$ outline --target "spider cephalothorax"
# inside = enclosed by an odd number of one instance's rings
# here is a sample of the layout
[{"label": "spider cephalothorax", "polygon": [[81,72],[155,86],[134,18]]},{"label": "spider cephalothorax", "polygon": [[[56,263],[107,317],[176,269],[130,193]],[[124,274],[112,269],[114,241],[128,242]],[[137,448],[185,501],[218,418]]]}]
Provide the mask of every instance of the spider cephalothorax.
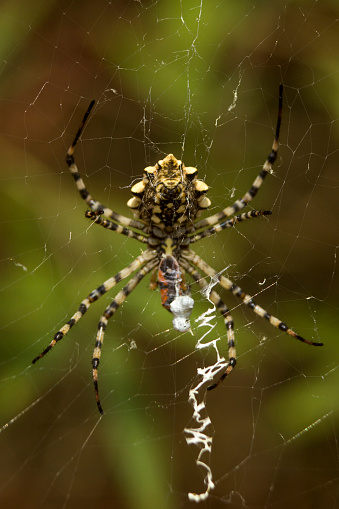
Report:
[{"label": "spider cephalothorax", "polygon": [[[126,267],[108,279],[85,298],[74,315],[60,330],[56,332],[52,341],[33,361],[33,364],[52,349],[79,320],[93,303],[122,280],[134,274],[127,283],[118,293],[100,317],[92,361],[94,385],[98,409],[102,413],[98,390],[98,370],[105,331],[108,321],[127,297],[147,274],[151,273],[151,289],[160,288],[162,306],[173,314],[173,327],[182,333],[190,329],[189,317],[192,311],[194,302],[190,295],[190,287],[185,283],[184,272],[203,290],[210,284],[200,273],[211,278],[222,287],[230,292],[257,314],[278,329],[303,342],[316,346],[323,345],[305,339],[296,333],[283,322],[258,305],[251,296],[246,293],[229,279],[216,271],[189,248],[189,245],[248,219],[269,215],[271,211],[251,210],[238,215],[234,215],[249,204],[257,193],[267,174],[271,172],[277,155],[282,106],[282,85],[279,86],[279,107],[276,131],[272,149],[249,190],[238,200],[210,217],[196,221],[202,211],[210,206],[211,202],[205,195],[209,187],[202,181],[197,179],[197,169],[193,167],[185,167],[183,163],[170,154],[153,166],[146,166],[142,180],[132,186],[133,197],[128,201],[128,205],[134,212],[135,218],[131,219],[115,212],[92,197],[84,184],[74,160],[74,150],[94,103],[92,101],[85,115],[82,123],[67,153],[66,161],[81,196],[90,208],[84,215],[95,223],[147,245],[146,249]],[[234,322],[230,311],[217,292],[213,288],[209,293],[209,299],[224,318],[228,351],[228,363],[225,371],[219,379],[207,388],[212,390],[232,371],[236,364],[236,355],[234,337]]]}]

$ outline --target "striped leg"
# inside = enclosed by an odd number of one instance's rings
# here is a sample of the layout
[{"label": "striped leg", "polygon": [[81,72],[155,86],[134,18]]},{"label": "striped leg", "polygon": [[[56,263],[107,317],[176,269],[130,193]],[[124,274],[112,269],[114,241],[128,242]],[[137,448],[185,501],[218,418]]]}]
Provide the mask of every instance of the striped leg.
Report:
[{"label": "striped leg", "polygon": [[259,316],[269,321],[271,325],[285,332],[289,335],[305,343],[315,346],[322,346],[324,343],[313,342],[305,339],[289,328],[287,324],[283,322],[279,319],[273,316],[264,309],[255,303],[252,297],[244,292],[241,288],[233,283],[226,277],[219,274],[197,255],[193,251],[189,250],[188,252],[182,255],[186,260],[195,265],[206,274],[217,279],[222,287],[231,292],[238,298],[242,300],[247,306]]},{"label": "striped leg", "polygon": [[139,234],[129,229],[111,221],[107,220],[102,217],[103,212],[97,211],[87,210],[85,213],[85,217],[90,219],[96,224],[100,225],[105,228],[114,231],[118,233],[137,240],[144,243],[148,243],[148,237],[143,234]]},{"label": "striped leg", "polygon": [[93,198],[87,189],[75,163],[74,154],[75,147],[78,142],[95,102],[94,99],[90,104],[83,118],[82,122],[70,147],[67,152],[66,162],[78,188],[80,195],[85,201],[91,209],[90,210],[103,212],[106,217],[109,217],[115,221],[126,226],[143,230],[145,225],[140,221],[138,221],[128,218],[113,211]]},{"label": "striped leg", "polygon": [[103,410],[100,402],[98,388],[98,368],[100,361],[101,351],[108,320],[112,317],[118,308],[135,288],[145,275],[149,273],[155,266],[158,262],[158,259],[152,259],[133,276],[127,284],[116,296],[109,306],[105,310],[98,324],[98,329],[92,361],[93,377],[96,399],[98,408],[100,413],[103,414]]},{"label": "striped leg", "polygon": [[200,221],[195,224],[195,228],[198,229],[205,227],[211,226],[221,221],[225,218],[233,215],[249,204],[256,195],[264,180],[267,174],[272,171],[272,167],[277,157],[277,153],[279,145],[279,138],[281,122],[283,86],[281,83],[279,89],[279,101],[278,116],[275,137],[273,142],[272,149],[265,162],[261,171],[254,181],[251,187],[244,196],[236,201],[230,206],[227,207],[220,212],[214,215]]},{"label": "striped leg", "polygon": [[[207,388],[207,390],[211,390],[217,387],[229,374],[234,368],[236,364],[236,352],[234,338],[234,323],[230,311],[220,297],[218,293],[212,290],[209,296],[210,299],[224,318],[224,321],[226,329],[228,348],[228,364],[226,370],[218,380]],[[181,259],[180,264],[184,269],[202,289],[206,288],[208,285],[207,281],[200,275],[200,273],[185,260]]]},{"label": "striped leg", "polygon": [[32,361],[33,364],[46,355],[55,345],[59,341],[65,336],[68,332],[82,317],[86,312],[92,303],[99,299],[104,294],[115,286],[119,282],[130,275],[133,272],[138,269],[143,265],[157,258],[154,251],[150,250],[146,250],[129,265],[114,276],[110,278],[87,296],[81,303],[78,310],[64,326],[54,335],[53,339],[47,347],[36,357]]},{"label": "striped leg", "polygon": [[190,243],[193,243],[202,239],[210,236],[214,234],[227,228],[232,227],[237,224],[251,218],[261,217],[262,216],[270,215],[273,213],[270,211],[264,211],[250,210],[252,211],[245,212],[240,215],[234,217],[224,222],[216,224],[216,225],[198,234],[191,237],[190,239]]}]

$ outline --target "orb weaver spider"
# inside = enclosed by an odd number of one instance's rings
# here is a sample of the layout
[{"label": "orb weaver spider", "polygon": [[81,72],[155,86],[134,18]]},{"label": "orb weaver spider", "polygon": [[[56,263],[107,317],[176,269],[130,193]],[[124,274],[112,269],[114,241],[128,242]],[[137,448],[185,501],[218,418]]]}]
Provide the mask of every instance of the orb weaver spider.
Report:
[{"label": "orb weaver spider", "polygon": [[[95,102],[91,102],[67,154],[66,161],[81,196],[88,206],[85,216],[96,224],[145,244],[147,248],[133,262],[108,279],[86,297],[70,320],[55,334],[53,340],[32,362],[35,363],[49,352],[85,314],[90,306],[119,282],[135,273],[104,311],[99,321],[92,361],[93,378],[97,405],[100,413],[103,413],[98,390],[98,370],[105,331],[108,321],[127,297],[147,274],[151,273],[151,289],[159,288],[163,307],[173,314],[173,327],[182,333],[190,329],[189,317],[192,311],[194,302],[190,295],[190,287],[185,283],[184,274],[188,274],[201,289],[207,288],[208,283],[201,273],[217,281],[220,286],[229,291],[259,316],[267,320],[272,326],[305,343],[315,346],[323,345],[305,339],[292,330],[286,323],[268,313],[237,285],[211,267],[191,249],[190,245],[246,220],[272,214],[267,210],[251,210],[238,215],[234,215],[248,205],[256,195],[266,176],[270,172],[277,157],[281,121],[283,86],[280,84],[278,116],[275,135],[271,151],[249,190],[239,199],[219,212],[199,221],[199,215],[212,204],[206,194],[209,186],[197,177],[198,170],[194,167],[187,167],[171,153],[155,164],[144,169],[143,178],[131,187],[132,196],[127,203],[134,213],[134,220],[117,213],[93,198],[87,189],[75,163],[74,151]],[[210,293],[210,299],[224,318],[228,348],[228,362],[225,370],[218,380],[206,389],[211,390],[218,386],[236,366],[236,354],[234,338],[234,322],[230,311],[217,292],[213,289]]]}]

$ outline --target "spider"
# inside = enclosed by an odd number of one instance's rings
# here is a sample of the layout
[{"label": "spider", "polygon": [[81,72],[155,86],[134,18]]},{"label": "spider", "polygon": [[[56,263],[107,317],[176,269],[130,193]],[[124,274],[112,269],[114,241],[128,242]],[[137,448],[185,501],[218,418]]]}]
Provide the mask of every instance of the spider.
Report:
[{"label": "spider", "polygon": [[[120,215],[93,198],[87,189],[75,163],[74,151],[95,102],[91,102],[67,154],[66,161],[81,196],[90,208],[84,214],[96,224],[145,244],[146,248],[134,261],[104,282],[84,299],[76,312],[70,319],[54,336],[51,342],[32,362],[36,362],[47,354],[83,316],[90,306],[119,282],[135,273],[104,311],[99,321],[92,361],[93,379],[98,412],[103,413],[98,390],[98,370],[105,331],[108,321],[127,297],[147,274],[151,273],[151,289],[159,288],[163,307],[173,314],[173,327],[182,333],[190,329],[189,317],[193,308],[193,300],[190,296],[190,289],[183,278],[186,272],[202,290],[209,284],[201,273],[217,281],[220,286],[229,291],[259,316],[267,320],[270,324],[302,342],[316,346],[323,345],[305,339],[292,330],[286,323],[268,313],[237,285],[211,267],[191,249],[190,245],[246,220],[269,215],[272,211],[262,210],[252,210],[235,215],[252,201],[277,158],[282,109],[283,86],[280,84],[278,116],[275,135],[271,151],[250,188],[244,196],[214,215],[197,221],[201,213],[212,204],[206,195],[208,188],[207,183],[197,179],[197,168],[187,167],[171,153],[154,165],[145,168],[142,179],[131,187],[132,196],[127,203],[134,213],[134,219]],[[234,322],[230,311],[217,292],[212,290],[209,297],[224,318],[228,348],[228,363],[221,377],[209,386],[208,390],[216,388],[230,373],[236,365],[236,354],[234,338]]]}]

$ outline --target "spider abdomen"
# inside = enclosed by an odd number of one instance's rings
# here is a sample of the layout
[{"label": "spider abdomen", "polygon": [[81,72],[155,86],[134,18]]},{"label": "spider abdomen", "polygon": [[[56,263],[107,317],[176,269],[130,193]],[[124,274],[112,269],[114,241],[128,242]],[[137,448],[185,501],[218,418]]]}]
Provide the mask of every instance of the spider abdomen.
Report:
[{"label": "spider abdomen", "polygon": [[173,232],[180,226],[186,226],[191,229],[194,221],[199,215],[200,211],[209,207],[211,202],[205,195],[209,187],[202,181],[197,179],[197,169],[193,167],[187,167],[171,153],[161,160],[154,166],[145,167],[143,180],[138,182],[132,187],[131,191],[134,196],[127,203],[129,207],[133,209],[135,216],[143,221],[150,227],[155,226],[169,234]]}]

